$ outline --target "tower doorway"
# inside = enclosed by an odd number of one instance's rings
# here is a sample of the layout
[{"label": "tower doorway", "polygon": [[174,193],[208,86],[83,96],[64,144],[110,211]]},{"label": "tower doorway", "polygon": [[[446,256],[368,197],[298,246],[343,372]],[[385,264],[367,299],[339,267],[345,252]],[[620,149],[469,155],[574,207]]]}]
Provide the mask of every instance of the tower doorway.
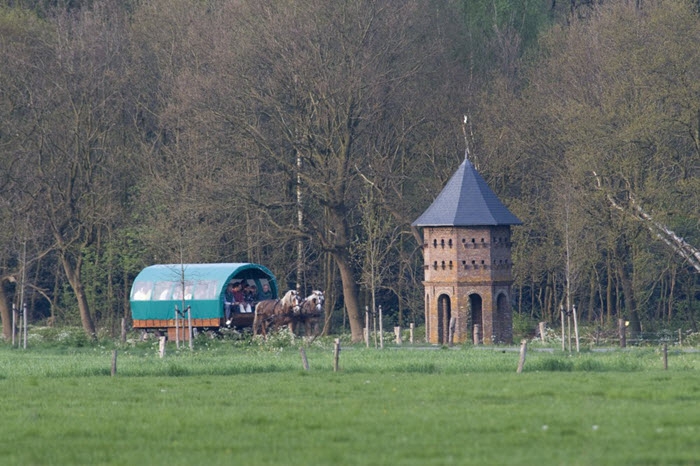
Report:
[{"label": "tower doorway", "polygon": [[450,330],[449,328],[451,317],[451,301],[449,295],[443,294],[438,297],[438,344],[445,344],[449,343],[449,334]]},{"label": "tower doorway", "polygon": [[471,312],[471,326],[470,330],[472,335],[474,334],[474,326],[477,325],[479,326],[479,335],[478,339],[479,343],[483,343],[483,334],[484,332],[482,299],[480,295],[474,293],[469,296],[469,301]]}]

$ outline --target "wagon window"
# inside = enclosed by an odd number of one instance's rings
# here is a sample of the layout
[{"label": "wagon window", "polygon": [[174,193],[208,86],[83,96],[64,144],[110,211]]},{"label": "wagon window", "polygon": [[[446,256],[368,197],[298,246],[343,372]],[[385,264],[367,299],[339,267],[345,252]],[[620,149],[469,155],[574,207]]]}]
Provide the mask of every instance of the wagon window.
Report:
[{"label": "wagon window", "polygon": [[183,300],[183,284],[184,286],[184,300],[192,300],[193,284],[190,280],[183,283],[181,282],[174,282],[174,286],[172,296],[172,300]]},{"label": "wagon window", "polygon": [[154,296],[154,300],[169,300],[171,297],[170,291],[175,283],[173,282],[167,282],[157,282],[155,285]]},{"label": "wagon window", "polygon": [[[193,296],[193,289],[194,287],[193,283],[188,281],[184,283],[184,300],[191,300]],[[182,283],[178,283],[175,289],[173,299],[182,299]]]},{"label": "wagon window", "polygon": [[211,281],[201,281],[196,284],[194,295],[195,299],[216,299],[217,283],[218,282],[209,280]]},{"label": "wagon window", "polygon": [[141,301],[150,300],[151,298],[153,283],[149,281],[150,282],[141,282],[134,286],[131,299],[137,301]]}]

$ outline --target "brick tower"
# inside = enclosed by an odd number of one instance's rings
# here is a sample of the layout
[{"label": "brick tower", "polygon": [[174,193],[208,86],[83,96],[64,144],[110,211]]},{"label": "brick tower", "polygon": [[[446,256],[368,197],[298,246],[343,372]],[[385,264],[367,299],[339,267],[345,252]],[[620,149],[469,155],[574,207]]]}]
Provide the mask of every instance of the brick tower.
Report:
[{"label": "brick tower", "polygon": [[513,282],[511,255],[511,225],[519,225],[523,223],[505,207],[467,158],[463,162],[433,203],[412,225],[423,229],[425,318],[426,317],[426,339],[432,344],[448,344],[452,333],[452,343],[462,343],[471,339],[476,334],[481,344],[511,343],[512,334],[511,286]]}]

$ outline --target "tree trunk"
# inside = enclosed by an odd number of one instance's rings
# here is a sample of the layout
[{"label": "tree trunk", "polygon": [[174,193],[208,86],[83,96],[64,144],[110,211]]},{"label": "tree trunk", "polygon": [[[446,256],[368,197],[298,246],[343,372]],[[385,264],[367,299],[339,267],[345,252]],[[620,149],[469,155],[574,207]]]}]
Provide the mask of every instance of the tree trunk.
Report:
[{"label": "tree trunk", "polygon": [[83,328],[89,338],[96,339],[96,333],[94,323],[91,316],[89,306],[80,277],[80,271],[81,267],[79,259],[74,266],[62,251],[61,256],[61,261],[65,272],[76,298]]},{"label": "tree trunk", "polygon": [[667,318],[669,323],[671,322],[673,317],[674,297],[675,288],[677,275],[676,273],[677,269],[673,267],[669,278],[670,284],[669,282],[668,305],[668,311]]},{"label": "tree trunk", "polygon": [[[587,306],[587,317],[589,322],[595,320],[595,300],[597,284],[595,278],[595,274],[591,273],[590,277],[589,286],[589,294]],[[581,317],[582,317],[583,312],[582,310]]]},{"label": "tree trunk", "polygon": [[3,337],[5,341],[10,341],[12,338],[12,324],[11,307],[9,306],[7,296],[4,289],[5,280],[0,280],[0,320],[2,323],[3,333]]},{"label": "tree trunk", "polygon": [[689,319],[691,323],[691,327],[694,332],[698,332],[698,328],[696,320],[694,316],[695,303],[695,295],[697,288],[694,284],[694,280],[688,280],[688,290],[686,294],[688,297],[688,305],[686,308]]},{"label": "tree trunk", "polygon": [[[536,284],[534,279],[534,275],[529,276],[531,280],[530,291],[530,295],[531,317],[535,318],[534,317],[535,303],[535,294]],[[539,316],[541,320],[546,320],[544,315],[541,312]]]},{"label": "tree trunk", "polygon": [[343,289],[343,297],[350,325],[352,342],[355,343],[363,341],[363,324],[359,309],[359,303],[357,298],[358,294],[358,288],[348,259],[345,254],[341,253],[333,253],[333,256],[340,272]]},{"label": "tree trunk", "polygon": [[620,279],[623,290],[626,310],[629,321],[630,334],[634,337],[641,331],[641,325],[636,308],[636,300],[634,295],[634,291],[632,286],[632,282],[625,269],[623,264],[618,264],[618,275]]},{"label": "tree trunk", "polygon": [[333,257],[331,254],[325,253],[324,264],[325,271],[324,276],[325,287],[324,288],[325,299],[324,306],[325,321],[322,331],[322,335],[326,336],[332,331],[331,324],[331,316],[334,311],[337,300],[336,285],[336,276]]},{"label": "tree trunk", "polygon": [[613,304],[613,275],[612,277],[613,272],[610,259],[608,258],[606,261],[607,271],[606,298],[607,322],[612,324]]}]

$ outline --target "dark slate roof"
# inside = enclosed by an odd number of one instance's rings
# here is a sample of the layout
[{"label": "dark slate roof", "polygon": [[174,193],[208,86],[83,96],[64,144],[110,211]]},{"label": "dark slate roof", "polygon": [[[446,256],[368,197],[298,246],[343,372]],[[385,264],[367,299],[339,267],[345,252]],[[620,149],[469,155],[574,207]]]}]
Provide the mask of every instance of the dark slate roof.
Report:
[{"label": "dark slate roof", "polygon": [[466,158],[430,207],[411,225],[419,227],[430,226],[480,226],[519,225],[523,223],[505,207],[474,167]]}]

